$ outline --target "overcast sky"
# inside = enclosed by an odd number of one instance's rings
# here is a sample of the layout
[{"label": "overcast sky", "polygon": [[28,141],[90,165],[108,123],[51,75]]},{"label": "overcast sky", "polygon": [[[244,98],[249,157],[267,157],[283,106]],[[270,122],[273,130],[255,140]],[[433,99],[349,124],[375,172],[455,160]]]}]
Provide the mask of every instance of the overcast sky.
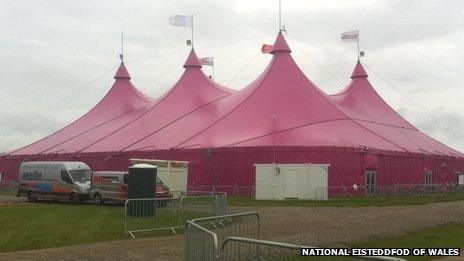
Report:
[{"label": "overcast sky", "polygon": [[[157,1],[79,1],[1,0],[0,5],[0,105],[0,151],[6,151],[26,145],[65,126],[82,115],[95,105],[111,87],[119,59],[121,30],[125,37],[124,45],[125,61],[135,86],[152,97],[160,96],[175,83],[182,73],[182,67],[189,50],[184,41],[191,37],[188,28],[168,26],[168,17],[175,14],[194,14],[195,47],[198,56],[215,56],[215,79],[220,83],[239,90],[259,75],[272,56],[259,53],[262,43],[272,44],[278,29],[278,0],[245,1],[183,0]],[[371,1],[282,0],[282,20],[288,32],[286,36],[296,62],[315,84],[328,93],[335,93],[347,85],[356,59],[356,44],[341,42],[340,32],[360,29],[361,49],[367,53],[363,60],[371,82],[382,97],[403,116],[421,130],[438,140],[460,151],[464,151],[464,1],[429,0]],[[211,74],[210,68],[203,68],[207,74]]]}]

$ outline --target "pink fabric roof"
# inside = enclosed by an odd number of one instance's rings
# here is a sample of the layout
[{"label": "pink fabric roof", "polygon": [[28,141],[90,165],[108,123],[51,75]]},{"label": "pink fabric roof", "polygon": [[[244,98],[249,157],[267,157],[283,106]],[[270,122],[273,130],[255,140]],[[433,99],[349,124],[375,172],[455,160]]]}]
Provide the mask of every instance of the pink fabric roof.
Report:
[{"label": "pink fabric roof", "polygon": [[[80,153],[178,149],[195,148],[288,146],[328,146],[357,148],[362,147],[392,151],[422,153],[435,153],[463,157],[460,153],[451,149],[420,132],[393,110],[375,91],[367,79],[367,74],[359,61],[354,70],[351,82],[346,89],[335,95],[326,95],[310,81],[298,67],[291,56],[291,51],[283,36],[279,34],[272,49],[273,58],[265,70],[256,80],[240,91],[234,92],[213,82],[203,72],[193,49],[184,65],[185,71],[179,80],[165,95],[154,101],[142,96],[129,82],[130,77],[123,64],[118,71],[115,85],[124,85],[128,95],[115,94],[114,86],[105,99],[85,116],[64,129],[36,143],[17,151],[13,154],[62,153]],[[139,101],[137,104],[134,97],[138,97]]]},{"label": "pink fabric roof", "polygon": [[[232,91],[215,83],[205,75],[202,71],[195,52],[192,49],[184,65],[185,71],[179,80],[168,92],[158,99],[150,102],[131,110],[127,110],[104,122],[100,122],[98,114],[90,120],[99,124],[78,133],[71,133],[67,132],[59,133],[68,136],[66,140],[62,142],[44,144],[49,147],[40,148],[42,153],[78,153],[91,147],[95,146],[99,150],[109,151],[120,150],[136,141],[154,133],[158,130],[163,128],[210,102],[229,95]],[[126,79],[127,83],[130,77],[123,65],[118,70],[116,77],[117,81]],[[103,108],[100,108],[100,104],[96,106],[96,110],[107,109],[111,109],[112,103],[105,103]],[[23,154],[22,149],[14,154]],[[120,102],[116,100],[113,100],[115,106]]]},{"label": "pink fabric roof", "polygon": [[429,137],[418,130],[403,118],[386,103],[378,94],[367,79],[368,76],[361,63],[358,61],[352,74],[352,81],[346,88],[339,93],[329,97],[339,109],[343,111],[349,118],[365,128],[378,134],[385,139],[401,148],[405,151],[419,153],[435,153],[453,156],[462,156],[464,155],[452,149]]},{"label": "pink fabric roof", "polygon": [[[130,77],[124,64],[122,62],[117,71],[114,84],[104,98],[93,108],[87,113],[80,118],[64,128],[54,133],[47,137],[9,154],[37,154],[44,153],[50,148],[66,142],[76,136],[81,135],[119,116],[142,107],[155,100],[138,91],[130,81]],[[55,151],[58,152],[68,152],[66,151]]]}]

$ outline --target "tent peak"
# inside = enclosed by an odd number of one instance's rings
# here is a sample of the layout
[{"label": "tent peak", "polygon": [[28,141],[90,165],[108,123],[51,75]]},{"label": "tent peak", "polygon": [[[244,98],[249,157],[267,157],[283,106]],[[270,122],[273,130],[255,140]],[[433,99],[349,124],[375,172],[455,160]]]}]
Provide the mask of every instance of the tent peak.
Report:
[{"label": "tent peak", "polygon": [[368,76],[365,70],[359,60],[358,60],[353,72],[351,76],[352,79],[357,78],[367,78]]},{"label": "tent peak", "polygon": [[274,54],[280,52],[286,52],[290,53],[291,51],[284,37],[280,31],[275,41],[274,46],[271,52],[271,54]]},{"label": "tent peak", "polygon": [[122,61],[114,77],[114,79],[118,80],[119,79],[131,79],[131,78],[123,62]]},{"label": "tent peak", "polygon": [[188,57],[183,67],[186,68],[202,68],[198,60],[198,58],[193,48],[192,48]]}]

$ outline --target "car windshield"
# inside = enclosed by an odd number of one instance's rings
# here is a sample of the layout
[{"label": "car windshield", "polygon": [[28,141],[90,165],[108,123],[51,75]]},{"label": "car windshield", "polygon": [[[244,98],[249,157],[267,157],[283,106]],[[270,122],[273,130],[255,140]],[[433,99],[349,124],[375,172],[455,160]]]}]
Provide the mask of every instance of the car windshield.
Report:
[{"label": "car windshield", "polygon": [[69,172],[75,182],[85,182],[90,181],[91,177],[91,175],[92,171],[88,169],[86,170],[70,170]]}]

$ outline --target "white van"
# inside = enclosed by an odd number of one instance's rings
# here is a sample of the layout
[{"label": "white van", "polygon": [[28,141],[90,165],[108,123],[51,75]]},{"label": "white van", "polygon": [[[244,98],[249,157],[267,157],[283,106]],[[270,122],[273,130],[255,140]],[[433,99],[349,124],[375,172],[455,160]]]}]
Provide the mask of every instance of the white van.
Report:
[{"label": "white van", "polygon": [[[102,204],[104,202],[116,202],[123,203],[127,200],[128,196],[128,189],[129,173],[126,171],[96,171],[92,173],[92,177],[90,193],[90,198],[93,199],[94,203],[98,205]],[[154,191],[156,194],[156,198],[172,198],[173,195],[170,190],[163,182],[158,176],[155,184]],[[167,204],[168,200],[159,202]]]},{"label": "white van", "polygon": [[18,195],[27,197],[29,202],[35,202],[39,199],[64,200],[76,204],[89,199],[89,192],[92,170],[85,163],[79,162],[51,162],[25,162],[21,164],[18,177]]}]

